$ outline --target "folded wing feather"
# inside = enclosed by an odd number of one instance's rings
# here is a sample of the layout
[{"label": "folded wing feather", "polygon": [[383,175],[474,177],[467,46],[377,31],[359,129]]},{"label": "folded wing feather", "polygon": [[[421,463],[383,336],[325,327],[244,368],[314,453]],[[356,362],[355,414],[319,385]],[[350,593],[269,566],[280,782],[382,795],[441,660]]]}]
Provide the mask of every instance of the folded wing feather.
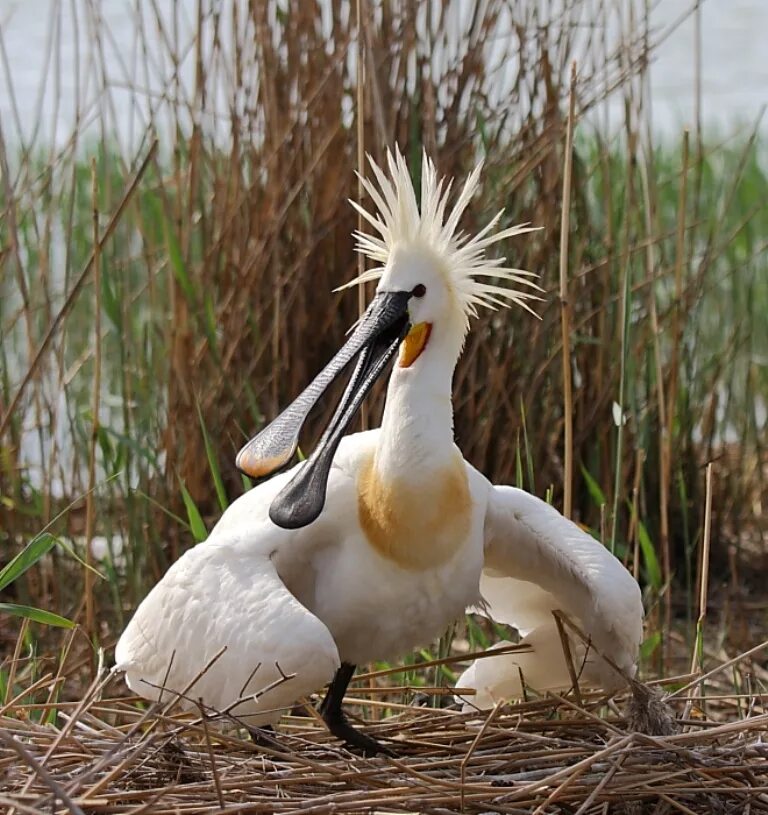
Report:
[{"label": "folded wing feather", "polygon": [[319,689],[332,678],[340,663],[335,643],[325,625],[294,598],[280,579],[268,554],[257,552],[252,544],[220,546],[213,537],[185,553],[171,568],[139,607],[116,646],[116,670],[125,672],[129,687],[145,698],[171,701],[174,692],[183,692],[188,699],[187,706],[200,698],[205,704],[222,712],[241,699],[230,712],[254,726],[273,722],[298,698]]},{"label": "folded wing feather", "polygon": [[[573,618],[590,638],[590,648],[576,637],[570,637],[573,662],[580,682],[614,689],[634,674],[642,633],[643,608],[639,586],[622,564],[600,543],[539,498],[513,487],[499,486],[491,490],[485,525],[485,567],[481,581],[481,592],[486,602],[486,614],[496,621],[516,626],[533,650],[477,660],[459,679],[458,686],[476,688],[475,706],[488,708],[499,699],[522,696],[522,683],[539,691],[570,687],[571,679],[552,610],[561,610]],[[611,659],[622,671],[618,674],[600,655]]]}]

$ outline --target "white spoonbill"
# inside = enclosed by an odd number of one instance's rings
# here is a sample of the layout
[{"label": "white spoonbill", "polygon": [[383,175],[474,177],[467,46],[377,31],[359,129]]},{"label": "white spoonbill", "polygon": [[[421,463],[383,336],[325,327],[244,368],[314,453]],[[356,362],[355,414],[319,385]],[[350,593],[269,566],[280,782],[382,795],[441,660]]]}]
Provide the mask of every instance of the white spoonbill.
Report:
[{"label": "white spoonbill", "polygon": [[[387,156],[389,176],[371,161],[377,183],[363,182],[378,211],[373,215],[355,204],[376,234],[357,234],[358,249],[380,264],[350,284],[379,280],[374,299],[341,351],[293,403],[238,453],[237,466],[250,477],[263,478],[290,463],[304,419],[332,380],[356,357],[348,386],[318,446],[306,461],[257,485],[229,506],[207,540],[183,554],[142,602],[116,646],[116,669],[124,671],[129,687],[148,699],[171,698],[172,690],[257,726],[275,722],[286,706],[332,682],[319,711],[333,734],[371,754],[382,747],[347,723],[340,704],[357,664],[390,660],[432,640],[485,595],[491,613],[532,633],[533,651],[507,668],[553,685],[571,685],[550,611],[557,608],[576,619],[593,643],[581,668],[585,677],[611,686],[621,683],[620,675],[600,657],[605,656],[626,675],[634,673],[644,615],[638,585],[618,560],[599,543],[544,502],[520,490],[492,484],[463,458],[453,439],[452,377],[471,319],[479,306],[525,305],[532,296],[530,275],[484,255],[495,242],[529,231],[524,225],[495,231],[501,212],[473,238],[458,231],[458,222],[478,186],[480,166],[472,172],[449,212],[450,187],[424,156],[419,207],[404,159],[398,151]],[[367,391],[397,353],[380,429],[342,437]],[[485,701],[508,689],[497,669],[486,676],[479,663],[470,670]]]}]

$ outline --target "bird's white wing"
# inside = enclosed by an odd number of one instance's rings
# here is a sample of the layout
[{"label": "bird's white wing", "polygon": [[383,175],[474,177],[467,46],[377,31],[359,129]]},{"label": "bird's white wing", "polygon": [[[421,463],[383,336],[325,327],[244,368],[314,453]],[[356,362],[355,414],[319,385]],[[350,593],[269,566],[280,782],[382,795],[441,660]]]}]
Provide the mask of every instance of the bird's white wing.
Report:
[{"label": "bird's white wing", "polygon": [[570,675],[552,610],[561,610],[573,618],[590,638],[591,646],[587,647],[577,638],[570,637],[575,670],[581,681],[614,689],[625,681],[599,654],[609,657],[626,675],[634,675],[642,633],[643,608],[639,586],[622,564],[603,545],[543,501],[519,489],[499,485],[490,491],[485,527],[485,566],[480,584],[489,617],[516,626],[532,648],[531,652],[480,659],[459,680],[459,686],[477,688],[476,705],[487,706],[500,698],[522,695],[521,672],[526,685],[540,691],[571,686]]},{"label": "bird's white wing", "polygon": [[174,692],[181,692],[193,702],[200,699],[207,705],[220,711],[231,709],[231,713],[254,725],[276,721],[284,708],[329,682],[340,663],[337,648],[327,627],[291,594],[276,571],[272,558],[275,547],[295,545],[306,551],[306,539],[273,526],[265,513],[272,496],[291,474],[284,474],[246,494],[229,508],[207,541],[186,552],[171,568],[140,605],[116,646],[116,671],[124,671],[130,689],[147,698],[171,701]]}]

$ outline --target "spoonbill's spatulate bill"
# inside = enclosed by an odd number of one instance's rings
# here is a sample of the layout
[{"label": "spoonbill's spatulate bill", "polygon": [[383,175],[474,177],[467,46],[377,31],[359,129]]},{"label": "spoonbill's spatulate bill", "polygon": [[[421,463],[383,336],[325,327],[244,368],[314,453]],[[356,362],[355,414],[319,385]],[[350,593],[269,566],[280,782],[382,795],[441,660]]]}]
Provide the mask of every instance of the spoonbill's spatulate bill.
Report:
[{"label": "spoonbill's spatulate bill", "polygon": [[[140,605],[116,647],[116,665],[134,691],[150,699],[171,699],[174,692],[257,726],[275,722],[296,700],[332,683],[320,710],[332,733],[371,754],[381,746],[346,723],[340,704],[356,665],[376,660],[391,660],[431,641],[470,606],[483,606],[495,619],[518,627],[532,648],[527,652],[479,660],[463,675],[460,686],[477,688],[476,704],[484,706],[521,693],[522,681],[531,689],[567,688],[572,683],[552,611],[568,614],[589,637],[590,645],[572,641],[582,681],[614,688],[634,673],[642,630],[642,605],[638,584],[604,546],[542,501],[516,488],[495,486],[463,459],[453,440],[452,375],[476,308],[528,304],[537,289],[530,274],[484,256],[491,244],[530,231],[527,226],[497,229],[501,212],[474,238],[458,231],[458,221],[478,187],[479,167],[470,175],[449,213],[450,188],[424,156],[419,207],[402,155],[387,155],[388,175],[371,161],[376,183],[363,182],[378,211],[373,215],[355,204],[375,233],[357,235],[358,249],[379,265],[348,285],[378,280],[376,295],[347,343],[297,400],[240,451],[236,465],[248,475],[262,479],[287,465],[295,451],[303,422],[328,385],[347,367],[354,367],[346,389],[322,439],[308,460],[263,482],[232,504],[207,539],[180,558]],[[367,391],[396,354],[380,429],[343,436]]]}]

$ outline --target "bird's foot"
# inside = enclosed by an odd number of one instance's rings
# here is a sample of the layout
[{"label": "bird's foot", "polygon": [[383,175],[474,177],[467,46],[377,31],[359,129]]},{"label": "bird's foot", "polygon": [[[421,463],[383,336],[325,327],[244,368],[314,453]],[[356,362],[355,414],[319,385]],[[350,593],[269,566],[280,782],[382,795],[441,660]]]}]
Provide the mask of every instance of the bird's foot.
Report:
[{"label": "bird's foot", "polygon": [[337,738],[343,741],[346,747],[357,749],[362,752],[363,757],[372,757],[380,754],[396,758],[396,753],[375,739],[359,731],[349,723],[343,713],[336,713],[336,711],[324,711],[321,706],[320,712],[330,732]]},{"label": "bird's foot", "polygon": [[355,666],[349,663],[343,662],[338,669],[318,710],[323,720],[331,733],[344,742],[347,746],[361,751],[364,757],[371,757],[381,753],[395,758],[395,753],[374,739],[360,732],[350,725],[342,709],[342,704],[345,692],[354,673]]},{"label": "bird's foot", "polygon": [[245,725],[251,739],[254,744],[260,747],[266,747],[284,752],[286,748],[274,736],[275,731],[271,725],[267,725],[260,727]]}]

